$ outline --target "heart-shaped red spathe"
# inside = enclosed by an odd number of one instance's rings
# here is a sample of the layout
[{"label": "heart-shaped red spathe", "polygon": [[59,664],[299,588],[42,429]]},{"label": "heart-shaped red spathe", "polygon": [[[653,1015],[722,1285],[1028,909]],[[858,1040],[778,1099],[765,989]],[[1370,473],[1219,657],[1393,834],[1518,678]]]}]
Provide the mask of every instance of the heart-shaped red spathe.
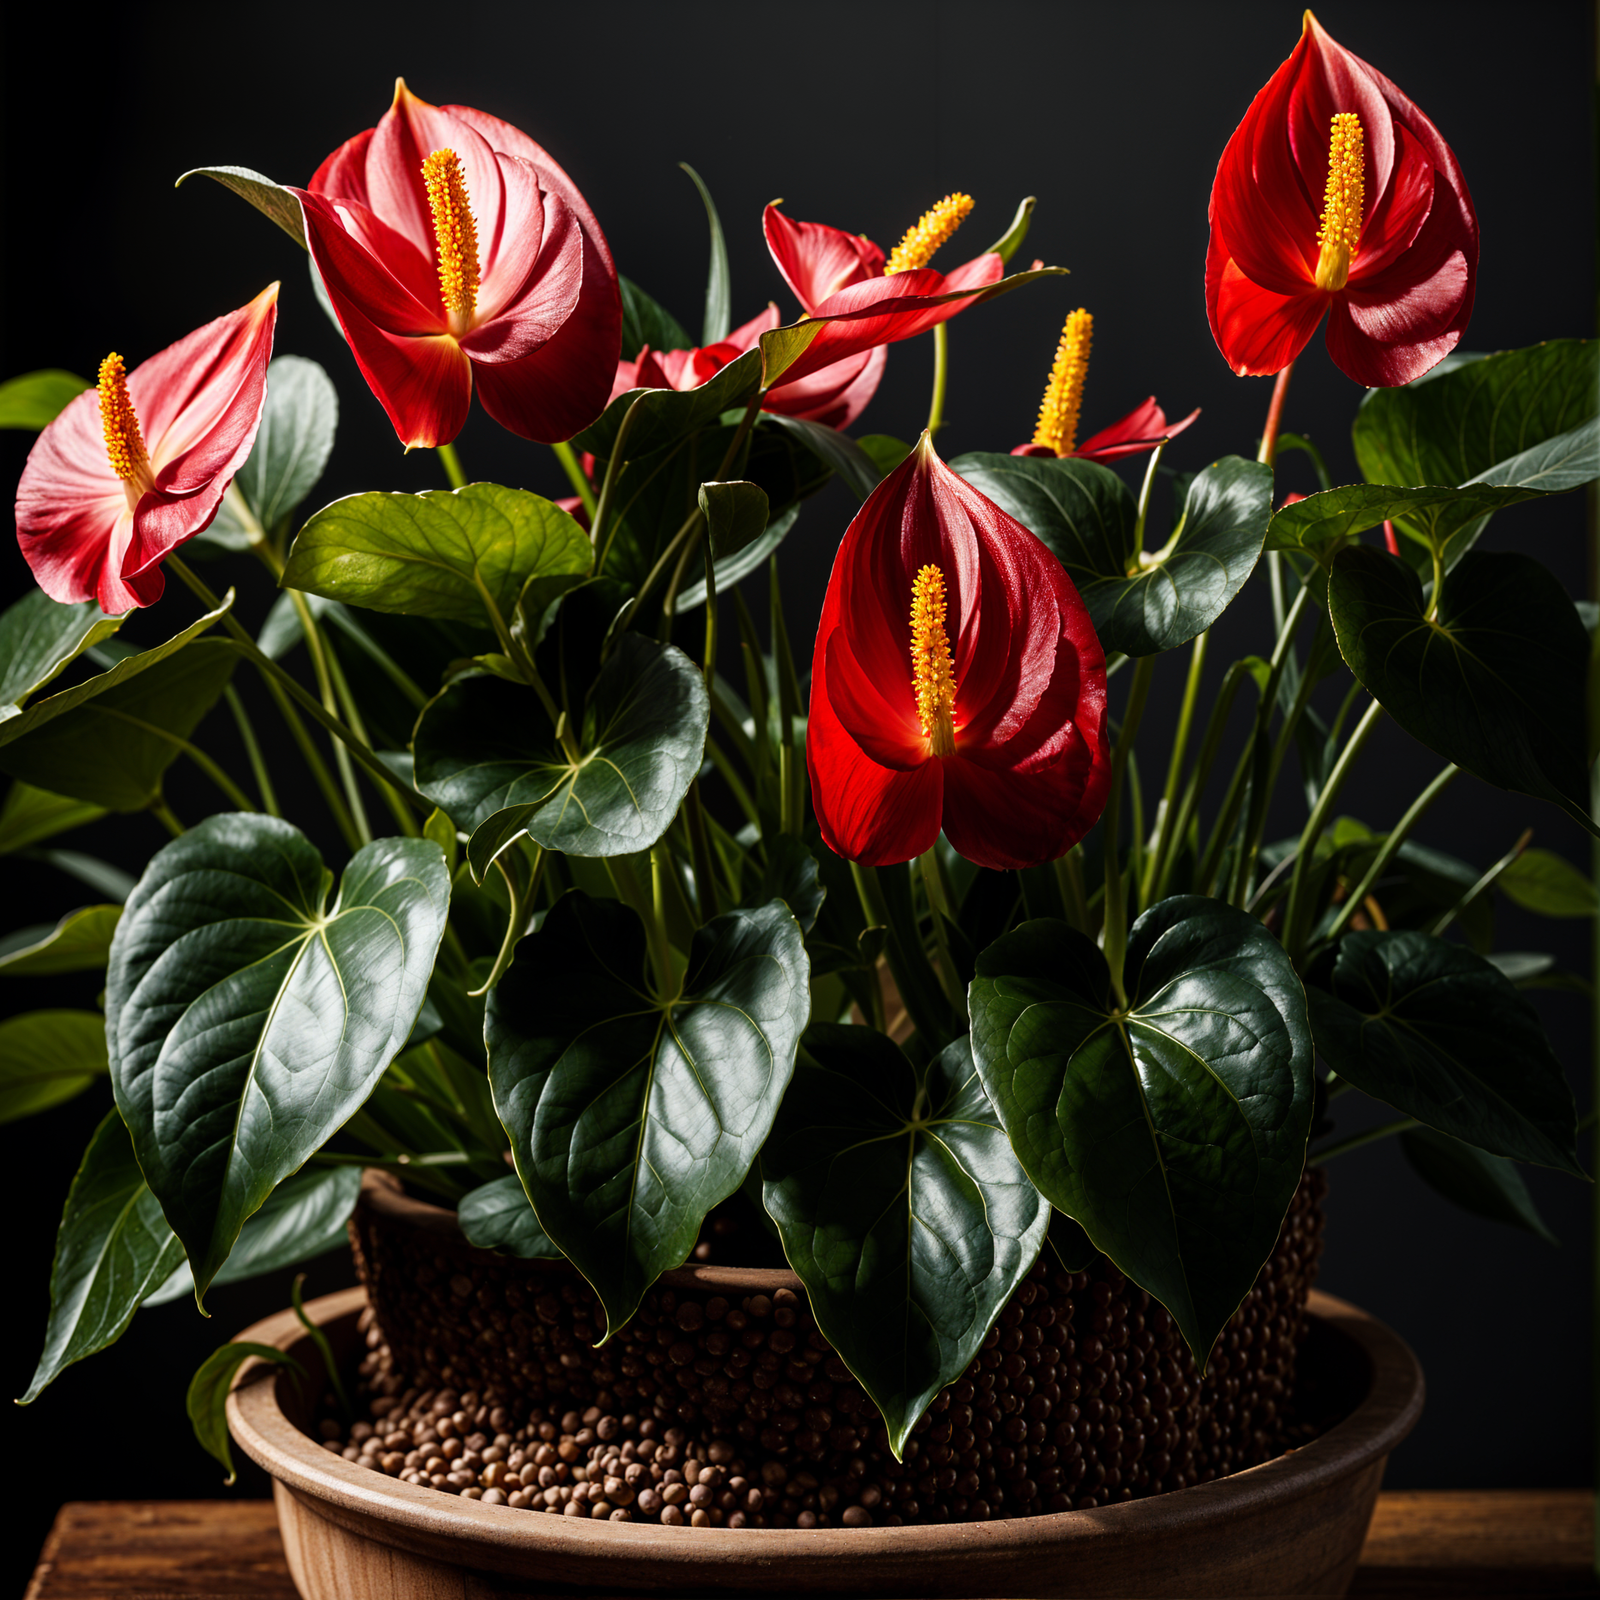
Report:
[{"label": "heart-shaped red spathe", "polygon": [[[942,828],[954,848],[979,866],[1002,870],[1036,865],[1060,856],[1094,824],[1105,802],[1110,766],[1104,657],[1086,608],[1061,564],[1037,538],[943,464],[927,436],[867,499],[841,542],[825,596],[814,654],[807,745],[812,801],[825,842],[839,855],[873,866],[908,860],[931,847]],[[946,602],[946,631],[955,679],[953,752],[935,756],[919,719],[912,652],[911,603],[916,575],[929,565],[939,568]]]}]

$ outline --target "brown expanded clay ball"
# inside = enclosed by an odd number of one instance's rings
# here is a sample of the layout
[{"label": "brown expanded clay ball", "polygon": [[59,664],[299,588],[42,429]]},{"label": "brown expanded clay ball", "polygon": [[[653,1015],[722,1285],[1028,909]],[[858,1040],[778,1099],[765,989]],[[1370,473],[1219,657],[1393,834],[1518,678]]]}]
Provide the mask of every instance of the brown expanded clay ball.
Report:
[{"label": "brown expanded clay ball", "polygon": [[[1102,1257],[1072,1275],[1043,1259],[1018,1288],[963,1376],[937,1397],[895,1462],[877,1410],[820,1333],[804,1300],[788,1289],[738,1299],[660,1286],[602,1352],[577,1351],[595,1331],[588,1287],[569,1282],[525,1289],[476,1258],[449,1277],[443,1258],[432,1267],[478,1334],[474,1351],[510,1350],[518,1331],[511,1300],[533,1294],[552,1361],[536,1391],[451,1375],[466,1346],[412,1348],[408,1377],[367,1311],[361,1393],[368,1415],[348,1428],[329,1412],[320,1429],[328,1449],[403,1480],[518,1509],[695,1527],[821,1527],[939,1523],[1085,1509],[1191,1485],[1267,1460],[1316,1431],[1293,1413],[1294,1360],[1321,1245],[1321,1170],[1302,1181],[1274,1252],[1201,1374],[1167,1312]],[[552,1400],[556,1372],[590,1397]],[[384,1271],[377,1300],[406,1275]],[[367,1246],[390,1250],[385,1237],[368,1235]]]}]

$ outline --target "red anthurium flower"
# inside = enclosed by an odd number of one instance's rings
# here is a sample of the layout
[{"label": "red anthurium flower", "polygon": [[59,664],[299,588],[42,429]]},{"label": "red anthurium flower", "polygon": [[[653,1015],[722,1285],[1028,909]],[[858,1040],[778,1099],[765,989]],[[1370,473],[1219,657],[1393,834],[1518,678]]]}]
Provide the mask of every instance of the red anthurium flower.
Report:
[{"label": "red anthurium flower", "polygon": [[928,330],[969,306],[977,292],[1001,281],[1005,266],[998,252],[985,252],[945,275],[926,265],[974,206],[965,194],[951,194],[922,216],[888,258],[871,240],[820,224],[791,221],[774,204],[765,208],[764,225],[769,251],[808,317],[825,323],[806,351],[785,374],[785,383],[796,383],[839,361]]},{"label": "red anthurium flower", "polygon": [[55,601],[73,603],[94,599],[108,615],[155,603],[164,590],[161,559],[212,523],[229,483],[250,453],[262,413],[277,311],[278,284],[274,283],[244,307],[203,326],[127,373],[121,355],[111,353],[101,365],[98,386],[77,396],[39,435],[17,486],[16,516],[20,548],[41,588]]},{"label": "red anthurium flower", "polygon": [[930,849],[942,828],[954,848],[978,865],[1003,870],[1056,859],[1087,831],[1103,808],[1109,777],[1104,656],[1085,606],[1060,563],[1039,540],[942,463],[925,433],[915,451],[872,492],[844,536],[827,588],[814,654],[807,746],[812,799],[824,840],[837,854],[874,866],[906,860]]},{"label": "red anthurium flower", "polygon": [[467,106],[436,107],[419,100],[398,80],[393,104],[377,126],[356,136],[326,159],[305,190],[298,190],[309,248],[358,364],[407,448],[449,443],[464,425],[474,381],[486,411],[515,434],[542,442],[565,441],[602,411],[621,340],[621,304],[614,265],[597,221],[570,179],[542,148],[518,129]]},{"label": "red anthurium flower", "polygon": [[1328,352],[1345,374],[1368,386],[1393,386],[1414,380],[1455,347],[1471,315],[1478,256],[1478,226],[1467,186],[1452,152],[1430,120],[1388,79],[1333,40],[1307,11],[1299,44],[1253,102],[1221,158],[1211,196],[1206,292],[1212,332],[1225,358],[1238,374],[1274,374],[1300,354],[1326,311]]},{"label": "red anthurium flower", "polygon": [[1077,445],[1076,436],[1092,338],[1092,316],[1082,307],[1068,315],[1032,442],[1013,448],[1012,455],[1070,457],[1105,462],[1148,451],[1189,427],[1199,415],[1199,409],[1171,424],[1153,396],[1114,423]]},{"label": "red anthurium flower", "polygon": [[[784,376],[764,397],[762,409],[839,429],[850,426],[876,392],[885,364],[885,352],[881,346],[848,357],[795,382]],[[777,306],[769,306],[766,312],[729,333],[726,339],[712,346],[687,350],[653,351],[646,346],[635,361],[619,361],[610,400],[637,388],[657,387],[687,390],[703,384],[724,366],[756,345],[761,335],[780,326]]]}]

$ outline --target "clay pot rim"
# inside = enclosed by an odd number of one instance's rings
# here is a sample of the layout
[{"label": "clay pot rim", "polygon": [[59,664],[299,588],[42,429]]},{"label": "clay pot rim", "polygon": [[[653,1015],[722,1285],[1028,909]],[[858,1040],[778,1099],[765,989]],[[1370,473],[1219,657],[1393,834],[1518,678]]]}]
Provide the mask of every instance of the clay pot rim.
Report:
[{"label": "clay pot rim", "polygon": [[[913,1554],[944,1553],[958,1561],[1006,1550],[1112,1539],[1181,1537],[1186,1528],[1249,1519],[1272,1505],[1294,1503],[1378,1463],[1410,1432],[1421,1412],[1425,1385],[1416,1358],[1400,1336],[1355,1306],[1312,1290],[1307,1313],[1346,1339],[1371,1370],[1366,1395],[1345,1419],[1296,1452],[1205,1484],[1094,1509],[977,1522],[850,1529],[668,1529],[655,1524],[601,1522],[487,1506],[382,1475],[338,1457],[296,1427],[282,1408],[279,1386],[292,1380],[284,1370],[253,1359],[242,1367],[226,1405],[229,1428],[240,1446],[290,1492],[318,1503],[323,1514],[363,1527],[376,1517],[401,1547],[509,1571],[535,1553],[615,1562],[637,1579],[642,1561],[666,1570],[704,1562],[713,1549],[757,1566],[798,1556],[899,1561]],[[737,1288],[746,1293],[800,1283],[790,1271],[703,1266],[678,1270],[663,1280],[698,1289]],[[258,1323],[238,1337],[284,1349],[314,1373],[321,1363],[311,1337],[289,1310]],[[365,1196],[378,1209],[440,1231],[454,1214],[385,1189]],[[358,1288],[312,1301],[305,1309],[314,1323],[353,1322],[366,1303],[365,1289]]]}]

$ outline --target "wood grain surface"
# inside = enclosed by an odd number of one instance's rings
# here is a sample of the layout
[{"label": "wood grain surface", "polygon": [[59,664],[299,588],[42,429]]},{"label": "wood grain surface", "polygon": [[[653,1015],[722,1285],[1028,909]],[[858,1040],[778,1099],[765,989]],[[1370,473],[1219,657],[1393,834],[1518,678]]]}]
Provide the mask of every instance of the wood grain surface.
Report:
[{"label": "wood grain surface", "polygon": [[[1592,1571],[1594,1497],[1588,1490],[1393,1492],[1381,1495],[1351,1595],[1365,1600],[1457,1596],[1480,1600],[1554,1596],[1600,1596]],[[25,1600],[297,1600],[283,1557],[271,1501],[72,1502],[61,1507]]]}]

